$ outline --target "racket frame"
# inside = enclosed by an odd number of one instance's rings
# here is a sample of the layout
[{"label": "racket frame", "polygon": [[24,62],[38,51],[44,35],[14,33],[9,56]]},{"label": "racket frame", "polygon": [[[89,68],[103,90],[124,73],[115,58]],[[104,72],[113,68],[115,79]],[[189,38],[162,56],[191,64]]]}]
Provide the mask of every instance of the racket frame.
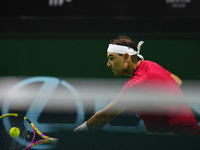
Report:
[{"label": "racket frame", "polygon": [[[14,117],[18,117],[23,119],[27,121],[32,126],[33,130],[33,138],[29,145],[28,146],[24,148],[26,150],[34,146],[39,145],[45,143],[51,143],[56,144],[58,139],[56,138],[52,138],[44,134],[36,128],[34,124],[27,118],[26,117],[22,117],[15,113],[8,113],[10,114],[5,114],[1,116],[0,115],[0,120],[5,117],[13,116]],[[37,133],[40,137],[44,138],[40,140],[34,142],[36,134]]]}]

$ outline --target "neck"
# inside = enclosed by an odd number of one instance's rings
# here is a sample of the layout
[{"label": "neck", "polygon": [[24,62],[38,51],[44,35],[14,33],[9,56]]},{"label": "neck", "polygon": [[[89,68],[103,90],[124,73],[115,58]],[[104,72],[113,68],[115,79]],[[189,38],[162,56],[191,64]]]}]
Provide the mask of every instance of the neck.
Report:
[{"label": "neck", "polygon": [[128,66],[128,73],[129,71],[128,76],[131,76],[132,77],[137,68],[141,62],[141,61],[140,59],[137,63],[133,62]]}]

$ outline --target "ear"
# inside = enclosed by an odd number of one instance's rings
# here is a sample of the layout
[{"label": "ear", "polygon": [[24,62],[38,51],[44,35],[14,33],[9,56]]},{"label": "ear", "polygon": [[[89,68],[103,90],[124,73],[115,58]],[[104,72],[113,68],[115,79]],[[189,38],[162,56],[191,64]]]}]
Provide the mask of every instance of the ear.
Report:
[{"label": "ear", "polygon": [[125,61],[128,61],[130,55],[128,53],[124,53],[126,54],[123,54]]}]

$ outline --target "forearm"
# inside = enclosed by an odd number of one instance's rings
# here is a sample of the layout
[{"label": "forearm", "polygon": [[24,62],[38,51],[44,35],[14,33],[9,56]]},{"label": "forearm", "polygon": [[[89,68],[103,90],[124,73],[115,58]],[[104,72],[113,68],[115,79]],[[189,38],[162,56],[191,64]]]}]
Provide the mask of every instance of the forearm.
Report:
[{"label": "forearm", "polygon": [[86,123],[87,127],[89,131],[96,131],[100,129],[106,125],[108,123],[115,117],[113,116],[109,116],[109,117],[105,115],[101,114],[101,112],[98,112],[92,116]]},{"label": "forearm", "polygon": [[104,113],[102,110],[93,115],[90,119],[79,126],[75,129],[72,131],[77,132],[81,131],[88,132],[93,132],[98,130],[105,126],[105,125],[113,119],[115,115],[108,115],[104,114]]},{"label": "forearm", "polygon": [[96,131],[100,129],[106,125],[108,123],[117,115],[126,110],[127,108],[123,106],[116,104],[118,103],[114,100],[115,101],[111,101],[104,109],[99,111],[92,116],[89,120],[81,125],[75,129],[74,128],[74,132],[83,131]]}]

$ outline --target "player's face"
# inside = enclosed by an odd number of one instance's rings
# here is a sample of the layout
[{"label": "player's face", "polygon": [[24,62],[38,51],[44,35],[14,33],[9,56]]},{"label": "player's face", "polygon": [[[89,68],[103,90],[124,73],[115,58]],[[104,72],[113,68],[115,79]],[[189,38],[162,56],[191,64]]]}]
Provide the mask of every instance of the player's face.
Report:
[{"label": "player's face", "polygon": [[108,60],[107,65],[107,66],[111,68],[112,72],[116,75],[114,76],[117,76],[125,74],[126,66],[126,64],[124,60],[124,56],[120,56],[119,54],[113,53],[108,52],[107,55]]}]

